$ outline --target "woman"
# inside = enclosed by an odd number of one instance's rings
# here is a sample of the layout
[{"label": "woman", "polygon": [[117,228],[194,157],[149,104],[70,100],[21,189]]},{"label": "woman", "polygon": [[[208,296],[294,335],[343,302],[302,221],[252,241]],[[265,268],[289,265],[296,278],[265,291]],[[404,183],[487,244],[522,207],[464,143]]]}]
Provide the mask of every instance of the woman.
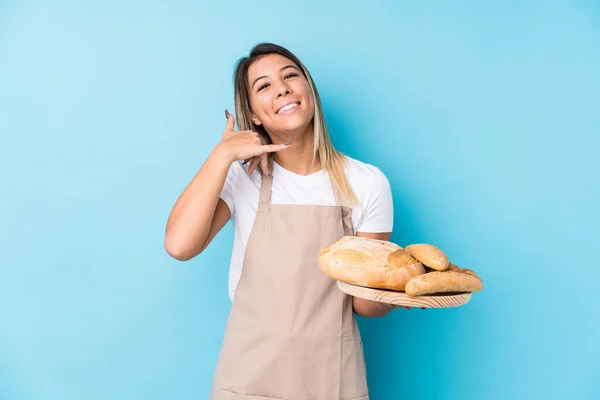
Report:
[{"label": "woman", "polygon": [[328,136],[318,93],[307,69],[291,52],[277,45],[266,43],[254,47],[249,55],[238,62],[235,74],[235,109],[239,131],[234,130],[234,117],[226,111],[227,122],[222,139],[177,201],[167,223],[165,247],[169,254],[179,260],[189,260],[204,250],[231,217],[235,226],[235,236],[230,268],[229,295],[233,302],[213,383],[210,399],[313,399],[317,400],[368,399],[368,393],[362,343],[353,313],[367,317],[383,316],[394,307],[349,296],[340,291],[333,280],[320,271],[317,262],[318,251],[347,234],[389,240],[393,219],[390,183],[378,168],[347,157],[335,150]]}]

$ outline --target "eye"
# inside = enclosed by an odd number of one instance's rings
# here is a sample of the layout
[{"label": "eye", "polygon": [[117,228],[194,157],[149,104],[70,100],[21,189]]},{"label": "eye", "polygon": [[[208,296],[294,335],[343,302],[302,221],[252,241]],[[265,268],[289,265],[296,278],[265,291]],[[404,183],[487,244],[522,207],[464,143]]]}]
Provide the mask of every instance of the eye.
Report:
[{"label": "eye", "polygon": [[[298,76],[298,74],[293,72],[292,72],[288,74],[283,78],[286,79],[287,79]],[[269,86],[271,85],[268,83],[266,83],[262,85],[257,89],[257,92],[259,92]]]}]

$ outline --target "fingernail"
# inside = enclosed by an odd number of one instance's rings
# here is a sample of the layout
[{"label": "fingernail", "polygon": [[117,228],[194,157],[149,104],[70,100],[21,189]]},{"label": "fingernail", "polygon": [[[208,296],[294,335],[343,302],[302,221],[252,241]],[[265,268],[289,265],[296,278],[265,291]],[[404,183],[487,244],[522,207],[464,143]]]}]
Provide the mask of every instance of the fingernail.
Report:
[{"label": "fingernail", "polygon": [[225,115],[227,119],[228,119],[230,115],[228,111],[226,109],[225,111]]},{"label": "fingernail", "polygon": [[285,146],[289,146],[292,142],[293,141],[289,141],[284,143]]}]

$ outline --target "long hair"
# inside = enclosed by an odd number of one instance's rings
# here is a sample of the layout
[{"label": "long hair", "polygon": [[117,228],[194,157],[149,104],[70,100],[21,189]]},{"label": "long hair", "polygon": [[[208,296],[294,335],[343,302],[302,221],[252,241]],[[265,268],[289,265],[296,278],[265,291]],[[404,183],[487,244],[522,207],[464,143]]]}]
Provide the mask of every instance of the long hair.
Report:
[{"label": "long hair", "polygon": [[[234,98],[235,114],[239,130],[252,130],[259,133],[264,144],[272,144],[271,140],[263,125],[255,125],[251,119],[252,110],[250,104],[250,99],[248,75],[249,66],[262,57],[271,54],[277,54],[287,58],[298,66],[307,80],[314,100],[313,130],[314,134],[313,161],[319,156],[322,168],[329,172],[333,184],[343,198],[350,204],[358,204],[358,199],[353,191],[345,173],[346,159],[342,153],[335,149],[330,139],[323,113],[319,94],[308,70],[300,60],[288,50],[278,45],[270,43],[261,43],[252,48],[249,56],[239,59],[236,65],[234,76]],[[274,154],[268,152],[269,168],[271,169]]]}]

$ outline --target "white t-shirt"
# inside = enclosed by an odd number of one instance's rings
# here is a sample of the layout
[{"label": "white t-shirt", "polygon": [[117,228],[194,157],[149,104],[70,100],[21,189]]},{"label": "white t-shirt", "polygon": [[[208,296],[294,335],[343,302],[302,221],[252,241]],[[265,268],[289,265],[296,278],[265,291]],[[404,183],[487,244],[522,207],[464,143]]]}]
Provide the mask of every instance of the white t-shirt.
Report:
[{"label": "white t-shirt", "polygon": [[[257,211],[261,182],[261,175],[256,169],[250,177],[247,170],[249,163],[244,166],[239,162],[234,162],[230,168],[222,191],[220,195],[230,209],[234,226],[234,240],[230,264],[228,288],[230,300],[233,301],[235,291],[241,275],[245,249]],[[353,208],[352,217],[354,232],[391,232],[393,227],[393,207],[391,189],[387,177],[376,167],[345,156],[348,162],[346,173],[352,188],[361,203]],[[328,205],[335,205],[335,199],[328,173],[323,170],[306,176],[297,174],[285,169],[274,162],[272,174],[271,204]]]}]

